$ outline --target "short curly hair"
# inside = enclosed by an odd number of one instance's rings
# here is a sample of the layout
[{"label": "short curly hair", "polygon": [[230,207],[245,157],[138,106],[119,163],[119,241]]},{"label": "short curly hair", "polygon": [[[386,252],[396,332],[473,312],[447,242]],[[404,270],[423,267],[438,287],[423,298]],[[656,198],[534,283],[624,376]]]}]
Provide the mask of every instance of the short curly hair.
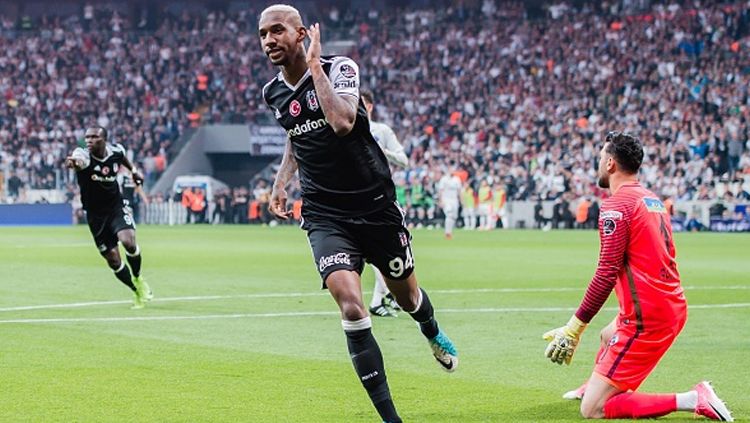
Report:
[{"label": "short curly hair", "polygon": [[620,169],[627,173],[634,174],[638,172],[643,161],[644,151],[639,139],[635,136],[627,133],[615,132],[610,132],[605,137],[605,152],[613,157]]}]

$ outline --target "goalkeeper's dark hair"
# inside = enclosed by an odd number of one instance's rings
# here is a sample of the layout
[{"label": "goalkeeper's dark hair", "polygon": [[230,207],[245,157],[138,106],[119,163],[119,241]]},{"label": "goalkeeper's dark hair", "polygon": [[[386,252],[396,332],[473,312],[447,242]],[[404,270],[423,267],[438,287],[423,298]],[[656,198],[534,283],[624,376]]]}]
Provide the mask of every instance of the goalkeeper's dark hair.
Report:
[{"label": "goalkeeper's dark hair", "polygon": [[605,152],[613,157],[621,170],[630,174],[634,174],[638,172],[642,163],[644,154],[642,146],[639,139],[635,136],[627,133],[615,132],[611,132],[606,135],[605,140],[606,147]]},{"label": "goalkeeper's dark hair", "polygon": [[360,97],[366,102],[374,105],[374,97],[372,91],[365,89],[364,89],[360,91]]}]

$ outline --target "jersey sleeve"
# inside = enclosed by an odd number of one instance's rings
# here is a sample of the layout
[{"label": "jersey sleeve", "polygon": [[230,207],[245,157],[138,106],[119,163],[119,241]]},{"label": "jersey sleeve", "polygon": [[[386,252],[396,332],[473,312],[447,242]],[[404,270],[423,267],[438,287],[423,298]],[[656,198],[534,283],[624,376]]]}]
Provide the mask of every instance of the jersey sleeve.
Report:
[{"label": "jersey sleeve", "polygon": [[126,154],[126,150],[122,144],[118,143],[114,143],[112,147],[114,153],[121,155],[124,157]]},{"label": "jersey sleeve", "polygon": [[602,207],[599,218],[600,253],[597,269],[587,289],[581,304],[575,314],[581,321],[589,323],[601,308],[609,296],[617,281],[618,274],[624,263],[625,253],[630,237],[629,215],[622,205],[614,204],[606,209]]},{"label": "jersey sleeve", "polygon": [[340,95],[345,95],[352,96],[358,99],[360,82],[358,65],[351,59],[343,57],[338,60],[333,64],[329,73],[329,78],[332,84],[334,92]]},{"label": "jersey sleeve", "polygon": [[82,167],[75,170],[79,171],[84,169],[88,167],[90,163],[90,156],[88,150],[80,147],[77,147],[71,154],[71,156],[74,160],[82,162]]},{"label": "jersey sleeve", "polygon": [[408,159],[405,153],[403,146],[399,142],[394,132],[389,126],[385,126],[386,130],[384,135],[385,139],[385,149],[390,153],[389,160],[398,166],[405,167],[408,165]]}]

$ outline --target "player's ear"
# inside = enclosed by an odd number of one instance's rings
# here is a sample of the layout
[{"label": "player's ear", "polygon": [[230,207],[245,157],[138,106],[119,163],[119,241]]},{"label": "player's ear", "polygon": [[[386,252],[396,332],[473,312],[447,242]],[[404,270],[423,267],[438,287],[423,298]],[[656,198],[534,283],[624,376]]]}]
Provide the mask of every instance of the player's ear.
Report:
[{"label": "player's ear", "polygon": [[297,28],[297,42],[300,43],[304,41],[307,37],[308,32],[306,27],[302,26],[301,26]]},{"label": "player's ear", "polygon": [[606,168],[608,173],[614,173],[617,169],[617,164],[613,157],[609,156],[607,159]]}]

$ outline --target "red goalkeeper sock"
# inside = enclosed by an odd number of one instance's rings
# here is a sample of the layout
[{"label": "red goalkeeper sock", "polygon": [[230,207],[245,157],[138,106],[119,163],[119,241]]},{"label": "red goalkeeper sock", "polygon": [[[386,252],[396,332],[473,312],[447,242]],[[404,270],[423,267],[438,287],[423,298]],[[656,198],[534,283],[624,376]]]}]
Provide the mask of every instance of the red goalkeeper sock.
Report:
[{"label": "red goalkeeper sock", "polygon": [[652,418],[662,416],[668,414],[677,410],[676,394],[647,394],[635,392],[625,392],[612,397],[604,404],[604,414],[607,419],[626,418],[630,419],[643,418]]}]

